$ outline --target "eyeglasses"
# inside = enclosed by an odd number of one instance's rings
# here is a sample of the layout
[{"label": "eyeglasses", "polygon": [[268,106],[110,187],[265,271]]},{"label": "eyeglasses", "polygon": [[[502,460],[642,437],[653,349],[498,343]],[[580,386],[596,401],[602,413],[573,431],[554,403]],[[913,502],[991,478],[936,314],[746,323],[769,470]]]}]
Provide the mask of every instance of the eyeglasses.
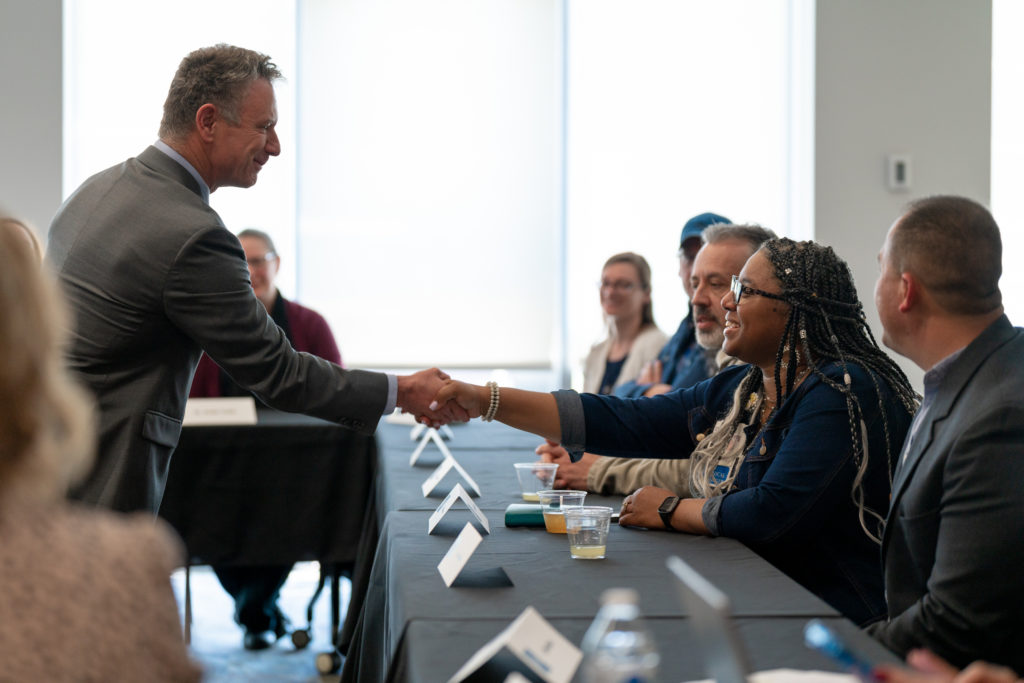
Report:
[{"label": "eyeglasses", "polygon": [[249,267],[255,269],[259,269],[267,267],[268,263],[277,259],[277,254],[273,252],[269,252],[264,255],[259,257],[246,258],[246,262]]},{"label": "eyeglasses", "polygon": [[755,288],[747,286],[742,284],[737,275],[732,275],[731,290],[735,304],[739,304],[743,294],[753,294],[781,301],[787,301],[784,297],[779,295]]},{"label": "eyeglasses", "polygon": [[601,290],[610,289],[621,292],[628,293],[637,288],[637,284],[629,281],[602,281],[597,284]]}]

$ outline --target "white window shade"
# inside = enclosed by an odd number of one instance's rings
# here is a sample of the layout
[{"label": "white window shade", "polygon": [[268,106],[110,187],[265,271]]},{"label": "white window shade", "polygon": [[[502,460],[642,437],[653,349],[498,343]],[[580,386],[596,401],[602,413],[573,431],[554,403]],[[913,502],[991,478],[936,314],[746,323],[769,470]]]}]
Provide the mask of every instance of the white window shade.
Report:
[{"label": "white window shade", "polygon": [[676,253],[682,226],[689,217],[709,210],[739,222],[757,222],[781,234],[789,234],[789,64],[790,0],[753,0],[714,2],[588,0],[569,3],[568,64],[567,238],[569,259],[567,275],[569,364],[577,366],[591,344],[605,336],[597,287],[603,262],[616,252],[633,251],[644,255],[652,267],[654,315],[660,328],[671,335],[685,314],[688,304],[679,279]]},{"label": "white window shade", "polygon": [[561,200],[561,13],[556,1],[511,2],[388,0],[373,2],[306,0],[300,12],[299,168],[299,299],[328,316],[348,363],[361,366],[547,366],[552,363],[559,262],[557,254]]}]

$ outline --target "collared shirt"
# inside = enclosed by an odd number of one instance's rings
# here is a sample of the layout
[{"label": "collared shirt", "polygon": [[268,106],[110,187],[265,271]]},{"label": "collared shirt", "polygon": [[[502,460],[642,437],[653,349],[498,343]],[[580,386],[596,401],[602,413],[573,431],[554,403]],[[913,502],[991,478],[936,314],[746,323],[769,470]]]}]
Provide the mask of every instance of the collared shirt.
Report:
[{"label": "collared shirt", "polygon": [[209,205],[211,192],[208,185],[196,169],[179,153],[164,142],[158,139],[154,144],[155,147],[167,155],[178,163],[192,175],[199,185],[203,202]]},{"label": "collared shirt", "polygon": [[[209,206],[211,191],[206,182],[192,164],[179,153],[164,142],[158,139],[153,146],[180,164],[198,183],[203,201]],[[388,385],[387,400],[382,414],[386,415],[393,412],[397,404],[397,376],[393,374],[386,374]]]},{"label": "collared shirt", "polygon": [[924,396],[920,407],[913,420],[902,456],[901,461],[905,461],[916,436],[917,432],[925,417],[944,378],[955,361],[964,350],[966,346],[949,355],[933,366],[924,376]]}]

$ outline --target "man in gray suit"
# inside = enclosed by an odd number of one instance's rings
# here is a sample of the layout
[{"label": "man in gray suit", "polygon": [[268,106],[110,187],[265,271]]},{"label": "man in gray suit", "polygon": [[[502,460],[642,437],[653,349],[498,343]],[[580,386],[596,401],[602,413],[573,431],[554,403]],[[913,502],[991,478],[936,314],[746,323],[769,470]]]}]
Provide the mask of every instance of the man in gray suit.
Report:
[{"label": "man in gray suit", "polygon": [[70,366],[94,394],[99,406],[100,438],[95,469],[71,496],[86,502],[123,511],[140,509],[158,511],[171,455],[178,441],[187,393],[201,351],[206,351],[235,381],[275,408],[314,415],[371,434],[380,417],[398,406],[426,421],[443,422],[453,417],[427,410],[445,375],[436,369],[400,377],[355,370],[348,371],[310,354],[295,352],[252,291],[243,249],[208,203],[210,193],[224,186],[251,187],[269,158],[280,153],[273,82],[282,75],[266,55],[233,46],[220,45],[191,52],[180,64],[165,102],[158,141],[138,156],[89,178],[60,208],[51,226],[48,254],[74,312],[75,327],[69,355]]},{"label": "man in gray suit", "polygon": [[869,631],[897,653],[906,654],[911,648],[928,648],[960,668],[979,658],[1024,671],[1024,584],[1017,572],[1024,564],[1024,332],[1012,326],[1004,314],[998,282],[1001,272],[1001,242],[998,227],[985,207],[965,198],[941,196],[916,201],[892,226],[879,256],[881,272],[875,290],[876,305],[884,328],[883,343],[925,369],[925,395],[895,470],[891,503],[882,546],[889,619],[869,626]]}]

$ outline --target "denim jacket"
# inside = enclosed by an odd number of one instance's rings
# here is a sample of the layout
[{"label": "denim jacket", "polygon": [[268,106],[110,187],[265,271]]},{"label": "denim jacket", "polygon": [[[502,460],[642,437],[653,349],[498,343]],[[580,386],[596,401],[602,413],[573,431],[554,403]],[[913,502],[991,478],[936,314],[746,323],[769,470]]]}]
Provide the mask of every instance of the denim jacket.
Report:
[{"label": "denim jacket", "polygon": [[[739,539],[858,624],[868,624],[886,615],[879,546],[863,532],[851,490],[856,472],[846,399],[813,373],[804,380],[750,443],[730,492],[705,502],[705,522],[712,534]],[[583,419],[574,421],[569,396],[557,396],[563,420],[563,444],[571,452],[579,450],[622,457],[689,458],[700,434],[710,434],[715,422],[730,408],[735,389],[751,366],[745,365],[724,370],[719,375],[690,388],[648,398],[626,399],[586,394],[578,396]],[[897,457],[912,418],[882,380],[855,364],[847,366],[868,433],[868,466],[862,483],[866,507],[885,517],[891,486],[889,460]],[[836,362],[821,368],[832,381],[843,383],[843,368]],[[864,523],[876,537],[882,533],[878,521],[866,514]],[[888,419],[888,446],[882,415]]]}]

